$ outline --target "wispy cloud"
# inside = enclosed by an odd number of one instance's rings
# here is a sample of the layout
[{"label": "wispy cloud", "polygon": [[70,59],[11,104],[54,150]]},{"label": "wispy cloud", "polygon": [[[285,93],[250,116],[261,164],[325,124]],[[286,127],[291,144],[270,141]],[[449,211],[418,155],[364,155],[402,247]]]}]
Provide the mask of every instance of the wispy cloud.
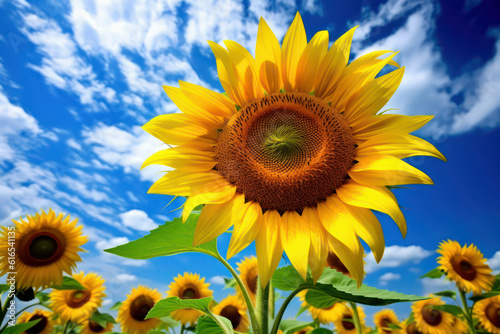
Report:
[{"label": "wispy cloud", "polygon": [[432,252],[424,249],[420,246],[413,245],[411,246],[402,246],[395,245],[386,247],[384,254],[383,259],[377,264],[371,252],[365,257],[366,262],[365,271],[368,273],[372,273],[383,268],[394,268],[419,263],[424,259],[432,255]]},{"label": "wispy cloud", "polygon": [[401,275],[397,273],[389,272],[386,273],[379,277],[379,284],[385,286],[391,281],[397,280],[401,279]]}]

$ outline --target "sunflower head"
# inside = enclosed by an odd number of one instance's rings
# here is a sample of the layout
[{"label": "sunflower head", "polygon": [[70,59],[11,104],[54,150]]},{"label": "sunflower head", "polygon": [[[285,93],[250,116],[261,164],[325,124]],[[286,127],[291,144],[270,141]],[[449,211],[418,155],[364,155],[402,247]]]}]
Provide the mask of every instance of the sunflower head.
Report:
[{"label": "sunflower head", "polygon": [[475,303],[473,309],[474,316],[478,319],[483,328],[492,333],[496,334],[500,334],[500,296],[495,296],[489,298],[483,299]]},{"label": "sunflower head", "polygon": [[252,300],[252,302],[255,302],[257,293],[258,267],[257,258],[253,256],[249,257],[245,257],[245,259],[239,263],[237,269],[239,273],[239,276]]},{"label": "sunflower head", "polygon": [[80,334],[99,334],[103,333],[110,332],[112,331],[114,326],[113,323],[107,322],[105,327],[102,326],[97,322],[93,320],[87,320],[81,325],[83,326],[81,331]]},{"label": "sunflower head", "polygon": [[154,289],[154,290],[144,286],[140,286],[132,288],[131,292],[127,295],[127,299],[123,303],[120,308],[117,319],[121,324],[121,328],[124,333],[135,334],[147,333],[148,331],[158,327],[160,320],[156,318],[145,319],[148,313],[161,298],[161,293]]},{"label": "sunflower head", "polygon": [[377,328],[379,334],[395,334],[399,333],[399,330],[389,328],[389,324],[401,325],[395,313],[392,309],[384,309],[374,314],[374,322]]},{"label": "sunflower head", "polygon": [[51,333],[53,326],[53,321],[51,320],[52,312],[45,310],[40,309],[36,309],[32,312],[24,312],[18,317],[17,322],[19,324],[25,323],[39,319],[41,320],[37,324],[23,333],[30,334],[47,334]]},{"label": "sunflower head", "polygon": [[450,333],[453,334],[462,334],[467,332],[467,326],[464,321],[460,318],[453,316],[452,324],[451,325],[451,329]]},{"label": "sunflower head", "polygon": [[2,227],[0,234],[0,277],[10,271],[11,271],[7,253],[10,244],[15,240],[16,257],[15,268],[17,272],[16,281],[18,288],[22,289],[35,288],[45,288],[54,284],[61,284],[64,272],[71,274],[76,265],[81,259],[77,252],[83,251],[80,247],[87,242],[88,238],[82,236],[82,226],[76,226],[77,219],[70,221],[70,215],[65,217],[61,212],[57,217],[55,213],[51,208],[48,213],[38,213],[34,216],[27,216],[25,220],[13,221],[15,226],[15,232],[9,231],[8,227]]},{"label": "sunflower head", "polygon": [[336,303],[331,306],[324,308],[317,308],[307,303],[306,299],[306,295],[308,290],[303,290],[297,294],[297,295],[302,303],[301,307],[307,307],[308,311],[311,315],[313,319],[323,324],[329,324],[339,319],[344,311],[345,307],[342,303]]},{"label": "sunflower head", "polygon": [[490,291],[494,281],[494,277],[491,273],[491,268],[486,264],[486,260],[474,244],[461,246],[457,241],[448,240],[441,243],[437,252],[442,255],[438,258],[439,268],[445,271],[447,278],[454,281],[459,288],[467,292],[473,292],[475,295]]},{"label": "sunflower head", "polygon": [[445,304],[440,297],[433,297],[433,298],[415,302],[412,306],[412,310],[414,314],[415,321],[418,329],[424,333],[435,334],[445,334],[450,333],[453,321],[453,316],[449,313],[432,308],[432,306],[444,305]]},{"label": "sunflower head", "polygon": [[300,330],[293,333],[294,334],[305,334],[310,332],[314,330],[314,327],[310,326],[308,326]]},{"label": "sunflower head", "polygon": [[[178,297],[182,299],[195,299],[204,298],[212,296],[213,291],[208,288],[210,284],[205,282],[205,278],[200,278],[200,274],[194,274],[185,272],[181,277],[180,273],[169,286],[169,291],[167,291],[168,297]],[[171,316],[175,319],[183,324],[191,323],[191,325],[195,323],[201,314],[200,311],[189,309],[183,309],[172,312]]]},{"label": "sunflower head", "polygon": [[247,307],[244,301],[239,297],[230,295],[223,300],[212,309],[213,313],[224,317],[230,320],[233,330],[246,333],[249,328],[249,321],[247,313]]},{"label": "sunflower head", "polygon": [[[264,20],[260,20],[254,57],[244,48],[234,41],[224,41],[226,48],[209,41],[216,60],[218,74],[227,97],[199,86],[180,81],[180,88],[164,86],[167,94],[183,112],[157,116],[143,127],[146,131],[173,147],[154,154],[142,165],[159,164],[173,168],[149,189],[153,193],[187,197],[182,214],[184,221],[196,206],[204,204],[195,232],[193,243],[199,245],[215,238],[234,225],[227,257],[233,256],[255,240],[261,284],[266,287],[284,252],[304,279],[310,266],[314,280],[320,278],[330,244],[335,243],[338,256],[360,285],[363,278],[362,248],[358,236],[365,240],[372,250],[377,262],[381,259],[385,245],[380,223],[371,210],[386,213],[396,221],[402,233],[406,235],[406,221],[393,194],[386,186],[418,183],[431,184],[430,177],[400,159],[417,155],[427,155],[445,159],[430,143],[409,134],[428,122],[432,117],[422,116],[380,115],[379,111],[389,100],[401,82],[404,70],[392,59],[396,53],[388,51],[373,52],[348,63],[354,28],[344,34],[330,47],[328,31],[320,31],[308,42],[301,16],[297,13],[281,44]],[[393,66],[393,72],[378,76],[385,65]]]},{"label": "sunflower head", "polygon": [[[353,312],[352,308],[348,306],[343,303],[340,303],[343,307],[340,313],[342,315],[335,320],[334,319],[334,324],[336,329],[339,334],[353,334],[357,333],[353,320]],[[357,307],[357,310],[360,321],[361,327],[365,329],[365,313],[361,307]]]},{"label": "sunflower head", "polygon": [[408,320],[404,320],[406,321],[401,322],[402,334],[424,334],[418,328],[416,322],[412,321],[413,322],[408,323]]},{"label": "sunflower head", "polygon": [[101,304],[104,297],[106,297],[104,284],[104,279],[100,276],[94,273],[85,274],[81,272],[73,275],[73,278],[81,284],[86,290],[54,290],[50,293],[51,309],[64,321],[71,321],[75,323],[78,323],[90,318],[92,314]]}]

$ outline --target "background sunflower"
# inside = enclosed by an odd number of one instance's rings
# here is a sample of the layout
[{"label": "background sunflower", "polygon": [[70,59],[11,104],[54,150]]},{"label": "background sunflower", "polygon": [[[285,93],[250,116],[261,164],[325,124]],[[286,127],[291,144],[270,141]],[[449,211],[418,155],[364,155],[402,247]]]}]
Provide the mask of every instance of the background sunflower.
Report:
[{"label": "background sunflower", "polygon": [[257,294],[258,267],[257,258],[253,256],[249,257],[245,257],[244,260],[236,264],[238,265],[237,269],[239,273],[239,276],[243,283],[253,303],[255,303]]},{"label": "background sunflower", "polygon": [[[351,307],[345,304],[341,304],[344,306],[340,313],[342,315],[333,321],[338,334],[353,334],[357,333],[353,320],[353,311]],[[366,316],[364,312],[362,307],[357,307],[358,314],[360,323],[362,328],[362,332],[366,332],[365,321]]]},{"label": "background sunflower", "polygon": [[420,301],[413,303],[412,309],[417,327],[421,332],[429,334],[445,334],[450,333],[453,321],[453,317],[450,313],[430,308],[434,305],[443,305],[445,304],[440,297],[433,297],[433,298]]},{"label": "background sunflower", "polygon": [[145,319],[146,315],[161,298],[161,293],[154,289],[154,290],[144,286],[139,286],[136,288],[132,288],[131,293],[127,295],[127,299],[123,303],[120,308],[117,319],[121,324],[122,332],[130,334],[137,334],[146,333],[151,330],[157,328],[161,321],[157,318]]},{"label": "background sunflower", "polygon": [[303,290],[297,294],[297,295],[302,303],[301,306],[303,307],[307,307],[308,312],[311,314],[312,318],[316,320],[322,324],[329,324],[340,318],[345,307],[342,303],[336,303],[329,307],[321,309],[322,308],[317,308],[307,303],[306,298],[305,298],[308,290]]},{"label": "background sunflower", "polygon": [[113,323],[107,322],[105,327],[102,327],[100,324],[93,320],[86,320],[82,325],[82,329],[80,333],[81,334],[97,334],[109,332],[112,332],[114,325]]},{"label": "background sunflower", "polygon": [[17,319],[17,323],[20,324],[25,323],[39,319],[41,319],[37,324],[29,329],[26,333],[33,334],[48,334],[52,333],[52,329],[54,324],[51,318],[53,315],[51,311],[39,309],[35,309],[31,312],[23,312]]},{"label": "background sunflower", "polygon": [[245,302],[240,297],[236,296],[229,295],[213,308],[212,311],[215,314],[225,317],[231,321],[232,326],[235,331],[246,333],[249,328],[249,321],[247,313],[247,308]]},{"label": "background sunflower", "polygon": [[400,323],[395,313],[392,309],[384,309],[374,314],[374,322],[376,327],[379,334],[399,334],[400,330],[396,329],[392,329],[387,325],[391,324],[400,325]]},{"label": "background sunflower", "polygon": [[493,296],[495,297],[487,298],[483,299],[475,303],[473,310],[474,315],[479,321],[482,327],[488,331],[495,334],[500,334],[500,296]]}]

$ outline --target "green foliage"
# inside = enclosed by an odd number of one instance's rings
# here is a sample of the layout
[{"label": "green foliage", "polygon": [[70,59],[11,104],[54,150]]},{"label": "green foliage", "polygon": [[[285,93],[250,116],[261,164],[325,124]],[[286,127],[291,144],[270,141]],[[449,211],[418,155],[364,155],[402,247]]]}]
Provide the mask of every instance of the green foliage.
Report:
[{"label": "green foliage", "polygon": [[398,330],[402,329],[399,325],[392,323],[388,323],[387,326],[388,327],[393,330]]},{"label": "green foliage", "polygon": [[19,334],[23,333],[27,330],[28,330],[37,324],[42,319],[36,319],[36,320],[25,323],[19,324],[5,328],[1,333],[4,334]]},{"label": "green foliage", "polygon": [[4,293],[4,292],[9,290],[10,289],[10,285],[6,284],[0,284],[0,295]]},{"label": "green foliage", "polygon": [[427,277],[433,279],[441,278],[444,274],[444,272],[437,268],[433,269],[424,275],[419,278],[423,278]]},{"label": "green foliage", "polygon": [[54,285],[50,287],[57,290],[86,290],[85,287],[72,277],[66,276],[65,277],[64,275],[62,284],[58,285]]},{"label": "green foliage", "polygon": [[109,314],[105,313],[101,313],[97,310],[96,310],[90,319],[96,322],[102,327],[106,327],[107,323],[111,323],[116,324],[116,322],[114,318]]},{"label": "green foliage", "polygon": [[332,334],[333,332],[334,331],[324,328],[317,328],[313,330],[308,333],[309,334]]},{"label": "green foliage", "polygon": [[338,300],[323,292],[316,290],[310,290],[306,292],[305,300],[306,300],[308,304],[314,307],[323,309],[326,308],[333,306]]},{"label": "green foliage", "polygon": [[157,302],[154,306],[148,313],[146,319],[157,317],[162,317],[170,315],[171,312],[182,309],[194,309],[206,313],[210,313],[209,308],[212,301],[213,297],[202,298],[196,299],[181,299],[178,297],[168,297]]},{"label": "green foliage", "polygon": [[123,303],[124,302],[119,301],[115,303],[109,310],[119,310],[121,307]]},{"label": "green foliage", "polygon": [[440,291],[442,292],[438,292],[434,293],[434,295],[444,297],[446,297],[450,298],[455,299],[456,295],[456,292],[452,291]]},{"label": "green foliage", "polygon": [[40,303],[44,306],[48,308],[50,304],[50,298],[48,294],[43,292],[39,292],[34,296],[39,299]]},{"label": "green foliage", "polygon": [[234,333],[231,323],[228,319],[215,315],[210,316],[206,315],[199,318],[195,333],[203,334],[207,333],[214,334],[230,334]]},{"label": "green foliage", "polygon": [[283,334],[291,334],[304,328],[308,326],[310,326],[314,325],[314,322],[309,322],[294,320],[282,320],[279,327],[283,332]]},{"label": "green foliage", "polygon": [[445,312],[449,313],[457,317],[459,316],[463,316],[464,314],[462,308],[459,307],[455,305],[450,305],[446,304],[444,305],[429,305],[430,308]]},{"label": "green foliage", "polygon": [[496,290],[498,291],[491,291],[483,294],[470,297],[469,300],[476,302],[480,300],[492,297],[499,295],[500,295],[500,291]]},{"label": "green foliage", "polygon": [[225,284],[223,289],[236,288],[237,284],[236,280],[234,278],[230,278],[224,277]]}]

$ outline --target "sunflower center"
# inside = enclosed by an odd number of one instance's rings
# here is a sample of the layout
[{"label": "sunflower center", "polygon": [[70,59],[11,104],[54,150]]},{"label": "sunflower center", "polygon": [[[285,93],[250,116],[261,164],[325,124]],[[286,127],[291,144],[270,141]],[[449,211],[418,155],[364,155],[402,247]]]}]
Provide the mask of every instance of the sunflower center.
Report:
[{"label": "sunflower center", "polygon": [[91,292],[87,290],[74,290],[67,295],[66,302],[69,307],[74,308],[79,308],[81,307],[89,301],[91,297]]},{"label": "sunflower center", "polygon": [[196,288],[187,288],[185,289],[184,289],[181,295],[181,299],[197,299],[199,298],[199,294]]},{"label": "sunflower center", "polygon": [[350,315],[345,315],[342,320],[342,326],[347,330],[352,330],[356,327],[355,326],[352,320],[352,316]]},{"label": "sunflower center", "polygon": [[100,325],[95,321],[93,320],[89,320],[89,327],[91,331],[97,333],[101,333],[105,328]]},{"label": "sunflower center", "polygon": [[151,297],[144,295],[140,295],[132,301],[129,311],[132,318],[138,321],[146,321],[145,319],[148,313],[153,307],[155,303],[153,299]]},{"label": "sunflower center", "polygon": [[233,329],[236,329],[239,325],[241,321],[241,315],[239,312],[238,308],[232,305],[227,305],[229,306],[226,306],[221,310],[220,315],[226,318],[231,322]]},{"label": "sunflower center", "polygon": [[456,272],[464,279],[470,281],[474,280],[477,276],[477,272],[475,266],[466,259],[460,258],[453,258],[451,261],[452,266],[455,271]]},{"label": "sunflower center", "polygon": [[253,269],[249,270],[246,276],[247,285],[248,285],[250,291],[254,294],[256,294],[257,290],[258,270],[257,268],[251,268]]},{"label": "sunflower center", "polygon": [[30,266],[44,266],[55,262],[61,258],[65,250],[65,238],[60,231],[53,230],[48,231],[40,231],[25,237],[19,242],[19,255],[22,262]]},{"label": "sunflower center", "polygon": [[442,315],[440,311],[435,309],[433,309],[427,306],[422,309],[422,316],[425,322],[431,326],[437,326],[441,323],[442,319]]},{"label": "sunflower center", "polygon": [[47,326],[48,320],[44,315],[39,314],[35,314],[29,318],[28,322],[36,320],[41,319],[37,324],[25,331],[25,333],[30,334],[37,334],[42,332],[45,328]]},{"label": "sunflower center", "polygon": [[266,96],[259,100],[244,107],[229,121],[220,134],[215,150],[216,169],[230,182],[236,186],[238,192],[244,194],[247,201],[257,201],[264,210],[276,210],[282,214],[286,211],[294,211],[301,212],[305,207],[314,206],[328,197],[346,180],[348,171],[353,164],[355,144],[349,127],[343,116],[316,97],[300,93],[279,93]]},{"label": "sunflower center", "polygon": [[393,323],[392,322],[389,318],[383,318],[381,321],[381,327],[384,333],[392,333],[392,330],[391,330],[389,325]]},{"label": "sunflower center", "polygon": [[330,268],[338,271],[345,275],[350,275],[349,271],[342,262],[336,254],[332,252],[329,252],[327,257],[327,261],[326,266],[329,266]]},{"label": "sunflower center", "polygon": [[500,328],[500,304],[498,303],[492,303],[487,306],[485,313],[487,318],[495,327]]},{"label": "sunflower center", "polygon": [[406,328],[406,333],[409,334],[421,334],[423,333],[419,331],[415,323],[410,323]]}]

